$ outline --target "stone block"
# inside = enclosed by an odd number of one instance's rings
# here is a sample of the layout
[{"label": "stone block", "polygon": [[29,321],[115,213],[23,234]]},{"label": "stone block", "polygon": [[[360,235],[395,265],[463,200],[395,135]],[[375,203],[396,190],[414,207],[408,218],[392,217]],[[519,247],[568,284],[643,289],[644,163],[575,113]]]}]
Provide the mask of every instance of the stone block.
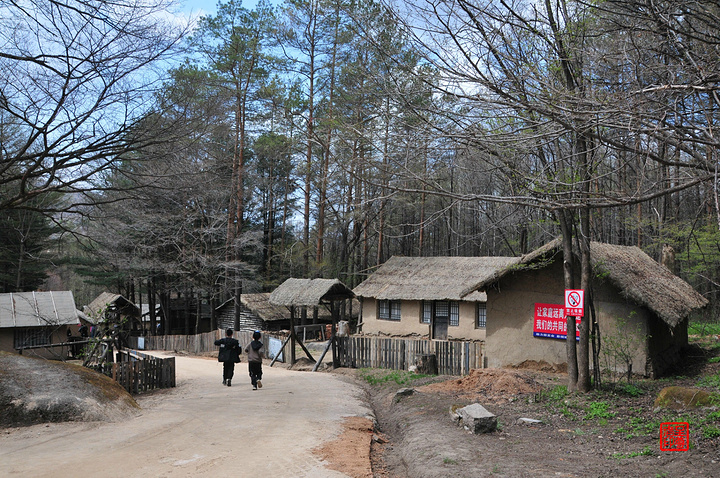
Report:
[{"label": "stone block", "polygon": [[497,417],[488,411],[481,405],[478,402],[457,410],[456,413],[460,416],[462,424],[474,434],[489,433],[495,431],[497,427]]}]

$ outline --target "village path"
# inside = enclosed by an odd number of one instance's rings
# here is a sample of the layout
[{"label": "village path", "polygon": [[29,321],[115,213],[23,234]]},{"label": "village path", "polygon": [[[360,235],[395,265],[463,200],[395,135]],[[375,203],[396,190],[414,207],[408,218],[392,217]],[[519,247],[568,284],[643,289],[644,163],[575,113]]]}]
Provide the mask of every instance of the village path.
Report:
[{"label": "village path", "polygon": [[0,435],[0,475],[5,476],[62,477],[76,476],[131,477],[187,477],[250,476],[339,478],[347,475],[329,469],[312,451],[321,444],[336,439],[341,432],[344,417],[369,415],[369,411],[362,402],[359,388],[331,374],[293,371],[281,368],[264,366],[263,388],[255,391],[250,386],[246,362],[237,365],[232,388],[221,385],[222,363],[202,358],[176,357],[177,387],[137,399],[143,411],[135,417],[115,423],[57,423],[33,426]]}]

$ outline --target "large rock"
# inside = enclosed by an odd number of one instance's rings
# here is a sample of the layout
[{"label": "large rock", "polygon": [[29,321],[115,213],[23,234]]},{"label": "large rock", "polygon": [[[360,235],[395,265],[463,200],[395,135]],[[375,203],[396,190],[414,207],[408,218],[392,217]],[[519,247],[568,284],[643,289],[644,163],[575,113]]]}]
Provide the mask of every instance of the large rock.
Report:
[{"label": "large rock", "polygon": [[463,425],[475,434],[488,433],[495,431],[497,427],[497,417],[491,413],[478,403],[475,403],[459,409],[455,411]]},{"label": "large rock", "polygon": [[675,386],[663,388],[654,402],[655,407],[671,409],[672,410],[684,410],[690,408],[698,408],[712,405],[712,398],[710,393],[700,389],[690,388]]}]

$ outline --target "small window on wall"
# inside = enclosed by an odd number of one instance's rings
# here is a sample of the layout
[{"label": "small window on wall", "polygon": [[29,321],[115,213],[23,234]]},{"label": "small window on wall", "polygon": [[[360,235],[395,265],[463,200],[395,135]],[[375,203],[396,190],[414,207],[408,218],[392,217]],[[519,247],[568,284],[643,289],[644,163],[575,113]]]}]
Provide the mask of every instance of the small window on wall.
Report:
[{"label": "small window on wall", "polygon": [[449,302],[449,326],[459,326],[459,302]]},{"label": "small window on wall", "polygon": [[427,301],[423,301],[422,304],[423,304],[422,308],[421,323],[429,324],[431,323],[432,311],[432,302]]},{"label": "small window on wall", "polygon": [[486,302],[481,302],[477,304],[477,309],[476,328],[486,328]]},{"label": "small window on wall", "polygon": [[378,318],[381,320],[387,320],[400,321],[401,317],[401,301],[379,300],[378,303]]},{"label": "small window on wall", "polygon": [[15,329],[14,338],[14,347],[17,348],[30,346],[47,345],[51,344],[51,332],[43,327],[33,328]]}]

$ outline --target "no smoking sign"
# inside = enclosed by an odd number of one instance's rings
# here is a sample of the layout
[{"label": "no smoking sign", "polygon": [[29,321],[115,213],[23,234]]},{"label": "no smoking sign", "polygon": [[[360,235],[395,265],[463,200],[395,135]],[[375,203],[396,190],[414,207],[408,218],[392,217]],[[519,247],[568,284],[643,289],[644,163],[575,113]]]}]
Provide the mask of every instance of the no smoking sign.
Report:
[{"label": "no smoking sign", "polygon": [[584,317],[584,290],[578,290],[566,289],[565,292],[565,312],[566,316],[580,317]]}]

